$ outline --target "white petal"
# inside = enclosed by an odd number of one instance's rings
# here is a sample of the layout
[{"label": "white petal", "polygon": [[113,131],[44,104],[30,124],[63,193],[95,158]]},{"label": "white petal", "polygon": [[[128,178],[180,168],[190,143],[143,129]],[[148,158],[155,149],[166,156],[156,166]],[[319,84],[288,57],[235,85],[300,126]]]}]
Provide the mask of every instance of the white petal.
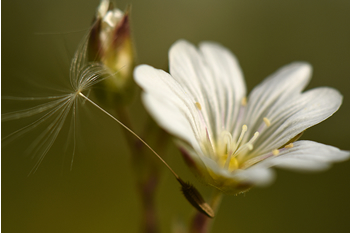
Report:
[{"label": "white petal", "polygon": [[206,134],[203,132],[203,127],[199,127],[201,123],[194,103],[192,99],[174,79],[167,73],[161,70],[159,70],[147,65],[139,65],[134,72],[135,80],[144,90],[147,94],[144,97],[144,103],[148,109],[162,127],[179,137],[191,143],[193,142],[193,134],[197,140],[202,137],[201,134]]},{"label": "white petal", "polygon": [[312,70],[310,64],[297,62],[298,63],[293,63],[283,67],[273,74],[265,79],[261,84],[254,88],[249,96],[248,101],[247,109],[244,122],[248,127],[247,136],[250,138],[263,122],[263,118],[266,117],[267,111],[277,109],[286,102],[286,100],[290,99],[299,94],[308,83],[310,79]]},{"label": "white petal", "polygon": [[210,42],[205,42],[200,44],[200,49],[205,61],[207,65],[210,69],[212,73],[212,77],[217,88],[217,94],[219,99],[220,107],[220,112],[224,117],[226,129],[231,133],[234,123],[236,122],[237,116],[242,98],[246,96],[246,88],[242,72],[237,59],[229,50],[218,44]]},{"label": "white petal", "polygon": [[321,171],[329,168],[330,164],[334,162],[340,162],[350,158],[350,151],[343,151],[335,147],[326,145],[319,143],[311,141],[298,141],[294,143],[294,147],[287,149],[282,149],[280,154],[276,157],[272,157],[256,165],[256,166],[260,167],[273,166],[295,170],[304,171]]},{"label": "white petal", "polygon": [[[180,40],[173,45],[169,51],[170,73],[202,106],[205,120],[211,125],[210,132],[214,133],[217,137],[223,128],[231,127],[237,114],[239,105],[237,105],[245,94],[245,86],[240,68],[237,61],[230,51],[217,44],[211,43],[202,43],[199,50],[194,46],[186,41]],[[230,122],[231,126],[226,125]]]},{"label": "white petal", "polygon": [[190,122],[186,119],[185,115],[181,113],[180,109],[176,106],[168,103],[164,101],[160,98],[154,96],[154,95],[143,93],[142,98],[144,105],[148,111],[159,125],[173,135],[181,139],[186,141],[191,144],[196,141],[195,135],[191,128]]},{"label": "white petal", "polygon": [[290,101],[288,101],[276,111],[267,113],[267,117],[270,118],[271,125],[258,140],[256,143],[256,150],[260,153],[265,153],[274,149],[276,149],[282,146],[298,134],[310,127],[326,119],[338,110],[342,102],[342,95],[336,90],[331,88],[323,87],[310,90],[300,95],[300,97],[296,97]]},{"label": "white petal", "polygon": [[184,40],[180,40],[173,44],[169,51],[169,69],[172,76],[193,98],[196,102],[200,103],[204,118],[211,136],[212,138],[214,135],[215,129],[221,127],[220,122],[216,119],[220,119],[219,103],[216,94],[215,86],[211,77],[211,73],[195,46]]},{"label": "white petal", "polygon": [[243,183],[244,182],[248,182],[253,184],[253,185],[262,187],[270,184],[274,181],[275,177],[275,175],[274,171],[268,168],[267,168],[255,167],[257,168],[252,168],[245,170],[240,170],[235,177],[238,178],[239,176]]},{"label": "white petal", "polygon": [[205,156],[200,156],[205,166],[212,171],[217,175],[226,176],[224,177],[229,177],[230,173],[225,169],[219,166],[217,162],[210,158]]}]

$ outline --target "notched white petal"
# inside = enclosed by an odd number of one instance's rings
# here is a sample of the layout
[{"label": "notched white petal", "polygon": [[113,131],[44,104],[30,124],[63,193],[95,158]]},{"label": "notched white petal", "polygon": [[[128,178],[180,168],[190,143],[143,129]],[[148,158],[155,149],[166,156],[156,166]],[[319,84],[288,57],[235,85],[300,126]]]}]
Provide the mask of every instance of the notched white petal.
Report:
[{"label": "notched white petal", "polygon": [[[134,75],[135,80],[139,86],[141,86],[146,92],[150,92],[154,95],[158,95],[163,96],[170,99],[176,96],[176,94],[183,94],[183,89],[169,74],[162,70],[154,68],[148,65],[140,65],[135,68]],[[175,93],[179,91],[181,93]]]},{"label": "notched white petal", "polygon": [[[202,122],[194,101],[180,85],[177,81],[172,78],[169,74],[161,70],[159,70],[147,65],[139,65],[134,72],[135,80],[144,90],[146,94],[144,97],[144,103],[146,107],[156,119],[160,125],[171,133],[185,140],[192,145],[194,142],[193,136],[198,141],[206,136],[206,130],[202,127]],[[208,129],[208,130],[210,134],[210,129]]]},{"label": "notched white petal", "polygon": [[321,87],[310,90],[302,94],[298,97],[288,102],[275,113],[268,114],[268,116],[271,121],[271,126],[266,131],[264,136],[260,138],[256,145],[257,145],[256,150],[265,153],[281,146],[282,146],[294,137],[308,128],[323,121],[335,113],[341,105],[342,101],[342,96],[336,89],[325,87]]},{"label": "notched white petal", "polygon": [[[220,100],[222,99],[222,93],[219,92],[219,87],[222,83],[217,81],[205,60],[196,47],[190,43],[184,40],[179,40],[170,48],[169,55],[169,68],[171,76],[190,94],[195,101],[200,103],[202,108],[203,117],[206,122],[214,122],[214,124],[208,126],[210,132],[218,132],[218,129],[222,127],[221,118]],[[207,98],[209,96],[212,98]]]},{"label": "notched white petal", "polygon": [[312,67],[308,63],[300,62],[295,62],[283,67],[270,76],[266,78],[263,82],[253,89],[249,97],[245,119],[245,123],[250,127],[251,131],[250,133],[254,133],[259,128],[260,120],[266,117],[267,112],[278,112],[278,110],[285,107],[285,103],[292,99],[302,91],[308,83],[311,77]]},{"label": "notched white petal", "polygon": [[191,129],[191,126],[189,122],[186,118],[184,114],[183,115],[180,109],[170,103],[165,102],[161,99],[147,93],[143,93],[142,98],[144,105],[148,111],[161,127],[163,128],[173,135],[182,139],[186,141],[191,144],[196,143],[196,138],[194,133]]},{"label": "notched white petal", "polygon": [[199,46],[201,53],[210,69],[213,73],[216,80],[220,80],[224,84],[230,85],[228,86],[224,86],[224,88],[231,92],[232,91],[236,98],[240,101],[246,94],[246,88],[242,70],[241,69],[238,61],[231,51],[224,47],[219,44],[211,42],[202,42]]},{"label": "notched white petal", "polygon": [[212,74],[213,83],[216,87],[216,92],[214,93],[218,98],[220,110],[219,110],[223,120],[222,125],[231,132],[233,127],[233,126],[236,121],[241,101],[246,95],[246,86],[244,81],[243,74],[237,59],[231,52],[231,51],[217,43],[209,42],[202,42],[199,46],[200,52],[207,66]]},{"label": "notched white petal", "polygon": [[297,141],[292,148],[282,149],[280,153],[277,157],[271,157],[257,166],[274,166],[293,170],[302,171],[320,171],[330,168],[331,163],[344,161],[350,158],[350,152],[341,150],[335,147],[311,141]]}]

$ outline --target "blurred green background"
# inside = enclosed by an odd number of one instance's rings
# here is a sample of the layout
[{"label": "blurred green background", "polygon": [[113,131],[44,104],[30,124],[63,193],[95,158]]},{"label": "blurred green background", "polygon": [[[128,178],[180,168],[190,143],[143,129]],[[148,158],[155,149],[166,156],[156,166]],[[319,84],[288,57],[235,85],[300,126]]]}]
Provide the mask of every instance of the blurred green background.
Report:
[{"label": "blurred green background", "polygon": [[[132,5],[132,30],[139,62],[166,69],[167,65],[167,52],[172,43],[181,38],[197,43],[203,40],[216,41],[231,49],[239,59],[249,90],[281,66],[296,60],[309,61],[314,67],[313,78],[307,89],[320,86],[330,86],[339,90],[344,96],[343,104],[339,111],[329,119],[305,132],[302,139],[308,139],[350,150],[350,1],[346,0],[290,0],[286,1],[240,0],[151,0],[115,1],[121,9],[125,9],[128,4]],[[40,133],[40,128],[34,130],[24,137],[17,138],[2,149],[2,232],[139,232],[140,205],[135,184],[135,177],[121,127],[91,106],[83,105],[79,118],[77,147],[72,172],[69,163],[72,156],[71,145],[65,151],[65,145],[69,139],[69,121],[35,174],[26,177],[35,163],[25,153],[28,146]],[[45,0],[2,1],[2,96],[40,96],[51,95],[68,83],[68,73],[70,58],[82,37],[88,29],[100,1],[74,0],[49,1]],[[260,189],[256,188],[243,195],[225,197],[214,223],[212,232],[350,232],[350,161],[336,165],[326,172],[315,174],[301,174],[277,169],[277,180],[271,187]],[[194,211],[181,195],[178,184],[167,170],[163,169],[160,185],[157,194],[157,205],[161,232],[170,232],[173,225],[179,221],[186,222]],[[166,161],[186,180],[191,180],[207,199],[210,195],[211,189],[200,184],[188,170],[175,147],[170,145],[166,154]],[[140,102],[136,100],[132,105],[133,119],[138,133],[147,116]],[[2,137],[29,123],[34,119],[7,122],[2,124]],[[2,111],[7,112],[37,104],[21,101],[2,101]]]}]

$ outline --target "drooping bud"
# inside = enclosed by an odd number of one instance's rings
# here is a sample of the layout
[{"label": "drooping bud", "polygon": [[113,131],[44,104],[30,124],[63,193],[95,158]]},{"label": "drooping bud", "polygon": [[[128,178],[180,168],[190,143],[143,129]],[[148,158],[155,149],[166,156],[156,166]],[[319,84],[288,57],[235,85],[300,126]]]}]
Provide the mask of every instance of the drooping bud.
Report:
[{"label": "drooping bud", "polygon": [[132,74],[135,64],[134,58],[135,59],[133,46],[130,33],[130,17],[129,19],[130,8],[124,12],[119,9],[114,7],[112,3],[108,0],[102,0],[97,10],[94,22],[90,34],[88,44],[88,57],[89,61],[100,62],[109,70],[112,76],[101,81],[95,89],[95,93],[100,100],[106,104],[113,106],[126,104],[131,99],[134,87],[132,78]]}]

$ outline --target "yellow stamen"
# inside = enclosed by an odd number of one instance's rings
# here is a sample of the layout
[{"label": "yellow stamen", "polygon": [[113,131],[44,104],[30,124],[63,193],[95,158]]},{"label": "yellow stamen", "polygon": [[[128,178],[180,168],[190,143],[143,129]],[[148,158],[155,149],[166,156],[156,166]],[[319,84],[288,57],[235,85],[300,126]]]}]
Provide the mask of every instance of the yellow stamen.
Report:
[{"label": "yellow stamen", "polygon": [[231,158],[228,168],[229,171],[233,171],[237,169],[239,166],[238,160],[235,158]]},{"label": "yellow stamen", "polygon": [[253,137],[249,142],[249,143],[253,143],[259,135],[260,133],[259,132],[255,132]]},{"label": "yellow stamen", "polygon": [[247,98],[245,97],[243,97],[241,101],[241,105],[244,106],[248,105],[247,104]]},{"label": "yellow stamen", "polygon": [[250,151],[253,150],[254,147],[253,146],[251,143],[247,143],[247,146]]},{"label": "yellow stamen", "polygon": [[232,135],[227,131],[223,131],[222,133],[222,137],[224,141],[226,144],[226,153],[229,154],[233,152],[230,152],[232,141]]},{"label": "yellow stamen", "polygon": [[240,147],[234,154],[235,155],[236,155],[247,149],[251,151],[251,149],[252,151],[254,147],[253,146],[254,141],[256,140],[259,135],[259,132],[255,132],[254,136],[249,140],[250,141]]},{"label": "yellow stamen", "polygon": [[278,149],[274,149],[272,152],[274,156],[277,156],[279,154],[279,150]]},{"label": "yellow stamen", "polygon": [[244,135],[247,131],[247,125],[243,125],[242,128],[242,130],[239,138],[236,144],[235,151],[236,151],[238,147],[239,147],[242,140],[244,136]]},{"label": "yellow stamen", "polygon": [[198,110],[201,110],[202,109],[200,104],[201,103],[197,102],[195,104]]},{"label": "yellow stamen", "polygon": [[291,143],[287,145],[284,147],[288,149],[289,148],[293,148],[294,147],[293,143]]},{"label": "yellow stamen", "polygon": [[263,120],[267,127],[269,127],[271,124],[270,120],[268,118],[264,117]]}]

